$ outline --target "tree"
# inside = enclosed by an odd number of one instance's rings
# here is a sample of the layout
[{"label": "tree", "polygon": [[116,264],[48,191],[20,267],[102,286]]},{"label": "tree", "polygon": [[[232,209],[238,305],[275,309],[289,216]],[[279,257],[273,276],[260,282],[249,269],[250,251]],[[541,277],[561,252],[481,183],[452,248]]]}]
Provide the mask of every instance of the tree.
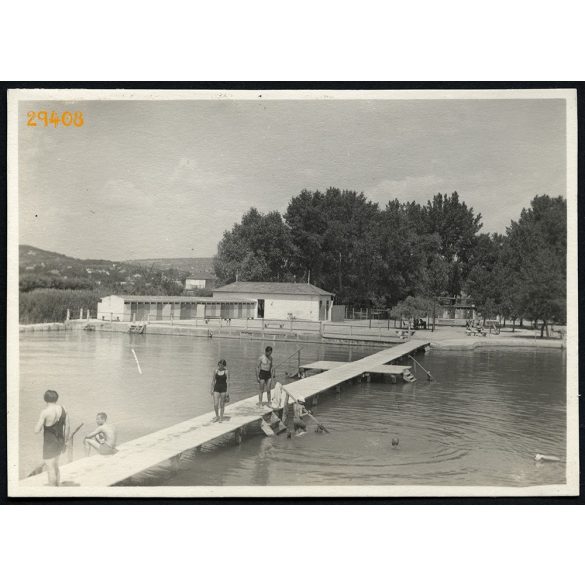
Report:
[{"label": "tree", "polygon": [[513,221],[507,231],[507,241],[503,256],[504,260],[508,265],[508,285],[511,291],[510,297],[518,314],[536,321],[542,320],[541,337],[550,321],[564,322],[566,318],[566,229],[566,200],[562,197],[551,198],[547,194],[533,198],[530,209],[523,209],[518,223]]},{"label": "tree", "polygon": [[305,190],[291,200],[284,217],[292,235],[296,255],[292,263],[298,277],[304,279],[310,274],[311,282],[336,294],[339,302],[367,302],[376,296],[376,290],[380,260],[378,223],[380,219],[378,205],[368,200],[362,193],[330,187],[324,194],[318,191],[312,192]]},{"label": "tree", "polygon": [[407,298],[397,304],[391,311],[391,315],[397,318],[417,319],[426,317],[433,314],[433,310],[436,309],[436,304],[432,302],[434,300],[423,297],[416,297],[408,296]]},{"label": "tree", "polygon": [[214,260],[214,270],[221,281],[225,283],[232,282],[237,279],[252,281],[256,280],[265,281],[288,280],[292,278],[291,267],[291,259],[295,256],[295,252],[290,230],[284,223],[279,212],[260,213],[256,208],[252,208],[242,216],[241,223],[237,224],[229,231],[225,231],[223,237],[218,246],[218,252]]},{"label": "tree", "polygon": [[451,196],[439,193],[421,209],[426,233],[437,233],[441,241],[439,253],[449,265],[448,291],[450,295],[457,296],[461,294],[461,287],[468,275],[470,268],[469,263],[477,243],[477,234],[482,227],[481,214],[475,214],[473,208],[467,207],[466,203],[460,200],[457,192],[453,192]]}]

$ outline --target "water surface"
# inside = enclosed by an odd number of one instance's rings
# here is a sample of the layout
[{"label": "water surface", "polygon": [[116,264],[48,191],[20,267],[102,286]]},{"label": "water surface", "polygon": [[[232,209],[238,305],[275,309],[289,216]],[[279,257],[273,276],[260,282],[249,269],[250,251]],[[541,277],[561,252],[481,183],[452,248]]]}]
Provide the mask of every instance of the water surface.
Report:
[{"label": "water surface", "polygon": [[[565,353],[558,350],[485,348],[481,350],[446,351],[434,350],[417,358],[426,368],[430,368],[437,381],[429,384],[420,369],[416,384],[391,384],[377,381],[345,387],[339,396],[333,392],[322,398],[313,412],[331,429],[331,434],[317,434],[309,421],[309,433],[299,438],[251,436],[239,446],[209,446],[196,455],[184,457],[179,473],[157,473],[148,479],[149,483],[174,485],[461,485],[530,486],[565,482],[565,463],[535,464],[535,452],[565,457],[566,410],[565,393]],[[92,427],[96,412],[104,410],[118,429],[120,443],[212,410],[209,389],[212,371],[218,359],[226,358],[232,381],[232,401],[251,396],[255,391],[255,361],[264,348],[260,341],[146,335],[142,336],[102,332],[69,331],[21,334],[20,449],[20,477],[39,462],[42,439],[31,432],[43,403],[42,394],[48,387],[58,391],[72,419],[72,426],[85,422],[83,432]],[[374,347],[350,349],[346,346],[309,343],[275,343],[275,359],[277,363],[301,346],[303,363],[320,359],[345,361],[358,359],[377,351]],[[135,349],[144,374],[139,374],[130,349]],[[293,359],[279,370],[293,370]],[[398,449],[391,446],[393,436],[400,440]],[[78,440],[75,457],[82,456]]]}]

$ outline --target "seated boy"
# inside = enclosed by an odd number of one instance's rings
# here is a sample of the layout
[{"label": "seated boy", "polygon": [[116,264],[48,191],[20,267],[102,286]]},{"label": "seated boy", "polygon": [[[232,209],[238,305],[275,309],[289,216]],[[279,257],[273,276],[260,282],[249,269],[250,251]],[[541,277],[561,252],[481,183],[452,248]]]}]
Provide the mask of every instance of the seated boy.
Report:
[{"label": "seated boy", "polygon": [[116,444],[116,432],[114,427],[107,423],[107,413],[101,412],[96,415],[96,420],[97,428],[85,436],[84,442],[88,447],[88,455],[92,447],[101,455],[109,455],[117,453]]}]

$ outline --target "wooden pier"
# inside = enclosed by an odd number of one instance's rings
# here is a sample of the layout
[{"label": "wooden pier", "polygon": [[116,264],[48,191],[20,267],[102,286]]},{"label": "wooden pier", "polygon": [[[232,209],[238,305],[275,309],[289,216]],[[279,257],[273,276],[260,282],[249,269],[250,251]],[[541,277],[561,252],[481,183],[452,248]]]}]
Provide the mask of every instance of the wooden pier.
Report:
[{"label": "wooden pier", "polygon": [[[112,486],[154,466],[167,462],[177,462],[182,453],[218,439],[233,438],[235,442],[239,442],[248,425],[258,425],[274,411],[267,406],[257,407],[257,395],[226,406],[225,415],[229,418],[221,423],[212,423],[213,413],[208,413],[117,446],[119,452],[111,456],[92,455],[61,466],[61,483],[66,486],[101,487]],[[336,366],[315,375],[284,385],[285,390],[297,399],[308,399],[320,393],[362,376],[367,373],[387,373],[395,368],[402,370],[410,368],[406,366],[388,366],[392,361],[413,353],[429,345],[430,341],[409,341],[353,362],[344,363],[334,362]],[[47,472],[21,480],[19,485],[24,488],[47,487]]]}]

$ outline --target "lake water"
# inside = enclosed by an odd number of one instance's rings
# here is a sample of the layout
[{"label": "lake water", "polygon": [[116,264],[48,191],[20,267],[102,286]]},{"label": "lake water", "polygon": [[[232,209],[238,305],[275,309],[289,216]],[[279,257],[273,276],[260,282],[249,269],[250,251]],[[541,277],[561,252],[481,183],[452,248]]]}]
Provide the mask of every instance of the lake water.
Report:
[{"label": "lake water", "polygon": [[[298,438],[251,436],[240,445],[210,446],[191,458],[184,457],[179,472],[154,474],[143,481],[151,485],[438,485],[471,486],[475,485],[524,486],[565,483],[565,463],[535,463],[534,454],[542,453],[566,458],[566,400],[565,353],[558,350],[511,349],[499,350],[489,348],[472,351],[443,351],[435,349],[417,358],[438,380],[429,384],[421,371],[415,384],[367,383],[345,386],[338,397],[334,392],[321,398],[314,412],[332,432],[318,435],[308,419],[309,433]],[[73,428],[84,421],[79,437],[94,427],[95,413],[106,410],[119,433],[120,443],[213,410],[208,390],[214,366],[221,357],[227,360],[232,382],[232,402],[256,394],[255,361],[264,349],[261,341],[147,335],[135,336],[117,333],[70,331],[26,333],[20,336],[20,477],[24,477],[40,461],[42,438],[32,432],[47,388],[56,389],[71,418]],[[375,347],[361,348],[311,343],[299,344],[280,342],[274,344],[277,363],[301,346],[303,364],[320,359],[344,361],[354,360],[378,351]],[[131,350],[135,349],[143,371],[139,375]],[[76,442],[75,457],[83,457],[80,440]],[[392,448],[391,438],[399,437],[399,447]]]}]

